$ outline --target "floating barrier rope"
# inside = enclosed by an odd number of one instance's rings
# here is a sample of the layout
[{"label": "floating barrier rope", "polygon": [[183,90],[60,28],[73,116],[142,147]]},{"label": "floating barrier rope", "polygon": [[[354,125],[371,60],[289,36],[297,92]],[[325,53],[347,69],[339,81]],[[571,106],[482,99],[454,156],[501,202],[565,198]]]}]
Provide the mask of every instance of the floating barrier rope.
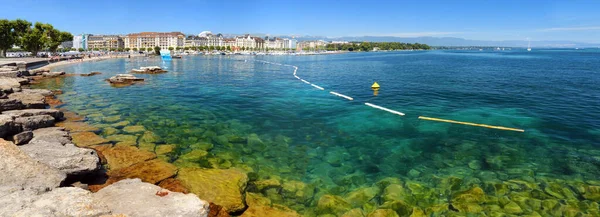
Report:
[{"label": "floating barrier rope", "polygon": [[365,105],[378,109],[389,112],[395,114],[402,116],[406,115],[404,113],[393,110],[386,108],[376,105],[369,103],[365,103]]},{"label": "floating barrier rope", "polygon": [[432,121],[444,122],[458,124],[473,126],[488,128],[495,129],[511,131],[524,132],[524,130],[523,129],[511,128],[499,126],[495,126],[491,125],[481,124],[466,122],[457,121],[444,119],[435,118],[422,116],[417,117],[420,119]]},{"label": "floating barrier rope", "polygon": [[[495,129],[503,130],[521,132],[525,131],[522,129],[513,128],[474,123],[451,120],[435,118],[422,116],[419,116],[418,119],[442,122],[458,124]],[[315,84],[311,84],[310,82],[299,77],[297,74],[298,67],[293,65],[276,63],[266,61],[258,60],[253,60],[265,64],[271,64],[281,66],[293,67],[294,69],[293,76],[303,82],[321,90],[325,90],[324,88],[319,86]],[[397,115],[404,116],[405,114],[401,112],[390,109],[369,103],[365,103],[367,106],[389,112]],[[352,101],[353,99],[352,97],[335,92],[331,91],[330,94],[347,99]],[[375,89],[379,89],[379,85],[375,82],[372,88]]]},{"label": "floating barrier rope", "polygon": [[349,100],[353,100],[353,98],[339,93],[331,91],[330,93],[337,96],[348,99]]}]

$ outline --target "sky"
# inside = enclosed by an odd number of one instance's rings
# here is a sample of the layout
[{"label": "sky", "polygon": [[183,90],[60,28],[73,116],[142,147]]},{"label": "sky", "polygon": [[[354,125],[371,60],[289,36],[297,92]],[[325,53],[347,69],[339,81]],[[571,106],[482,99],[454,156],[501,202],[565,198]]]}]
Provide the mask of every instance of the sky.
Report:
[{"label": "sky", "polygon": [[227,33],[232,34],[255,33],[274,35],[305,35],[335,37],[342,36],[388,36],[411,37],[425,36],[444,37],[455,37],[478,40],[530,40],[534,41],[547,40],[564,40],[593,43],[600,43],[600,0],[583,1],[573,0],[549,1],[527,0],[462,0],[427,0],[409,1],[395,0],[389,1],[369,0],[365,1],[347,0],[326,1],[304,0],[300,1],[288,0],[271,1],[255,0],[214,0],[210,1],[198,0],[96,0],[92,1],[80,0],[0,0],[0,19],[25,19],[31,22],[40,22],[49,23],[61,30],[68,31],[74,34],[89,33],[94,34],[123,34],[146,31],[178,31],[188,34],[197,34],[206,30],[216,33]]}]

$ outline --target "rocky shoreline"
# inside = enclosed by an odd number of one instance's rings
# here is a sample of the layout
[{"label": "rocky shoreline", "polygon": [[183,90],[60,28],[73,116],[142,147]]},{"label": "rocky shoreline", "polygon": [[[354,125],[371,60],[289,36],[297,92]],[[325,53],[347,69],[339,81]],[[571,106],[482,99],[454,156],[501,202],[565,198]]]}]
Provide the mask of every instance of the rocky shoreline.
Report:
[{"label": "rocky shoreline", "polygon": [[[86,183],[105,173],[101,164],[103,155],[87,145],[96,143],[100,145],[103,141],[96,141],[91,137],[81,138],[82,132],[73,132],[72,124],[69,119],[82,120],[74,114],[56,109],[49,108],[52,103],[58,103],[53,94],[60,91],[26,89],[22,85],[28,85],[33,76],[51,77],[64,75],[43,70],[27,71],[20,67],[3,67],[4,73],[0,80],[0,160],[0,170],[3,174],[0,178],[0,216],[209,216],[209,202],[199,199],[196,195],[174,192],[133,177],[124,177],[92,193],[90,186]],[[161,163],[154,161],[147,161],[152,167]],[[175,174],[165,174],[165,179]]]}]

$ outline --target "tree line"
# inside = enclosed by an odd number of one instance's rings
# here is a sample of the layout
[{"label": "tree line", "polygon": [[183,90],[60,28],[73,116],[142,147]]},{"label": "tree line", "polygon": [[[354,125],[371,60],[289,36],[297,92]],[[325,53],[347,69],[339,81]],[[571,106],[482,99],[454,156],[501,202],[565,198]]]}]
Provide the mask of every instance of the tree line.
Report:
[{"label": "tree line", "polygon": [[36,56],[39,51],[47,50],[53,53],[57,51],[59,45],[63,42],[73,40],[73,36],[71,33],[58,30],[54,28],[51,24],[36,22],[33,26],[31,22],[20,19],[12,20],[4,19],[0,19],[0,57],[6,57],[6,51],[10,49],[15,45],[21,47],[23,50],[31,52],[33,56]]},{"label": "tree line", "polygon": [[408,43],[394,42],[349,42],[351,43],[337,44],[328,44],[325,46],[325,50],[332,51],[342,51],[340,50],[349,51],[373,51],[375,47],[379,50],[428,50],[432,48],[426,44],[413,43],[415,44]]}]

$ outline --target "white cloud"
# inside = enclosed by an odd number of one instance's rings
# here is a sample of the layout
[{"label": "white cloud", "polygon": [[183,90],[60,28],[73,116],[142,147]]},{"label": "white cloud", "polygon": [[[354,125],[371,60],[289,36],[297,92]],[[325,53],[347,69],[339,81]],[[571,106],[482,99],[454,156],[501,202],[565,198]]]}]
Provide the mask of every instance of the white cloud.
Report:
[{"label": "white cloud", "polygon": [[596,30],[600,30],[600,26],[588,26],[586,27],[562,27],[554,28],[540,29],[539,31],[545,32],[552,31],[587,31]]}]

